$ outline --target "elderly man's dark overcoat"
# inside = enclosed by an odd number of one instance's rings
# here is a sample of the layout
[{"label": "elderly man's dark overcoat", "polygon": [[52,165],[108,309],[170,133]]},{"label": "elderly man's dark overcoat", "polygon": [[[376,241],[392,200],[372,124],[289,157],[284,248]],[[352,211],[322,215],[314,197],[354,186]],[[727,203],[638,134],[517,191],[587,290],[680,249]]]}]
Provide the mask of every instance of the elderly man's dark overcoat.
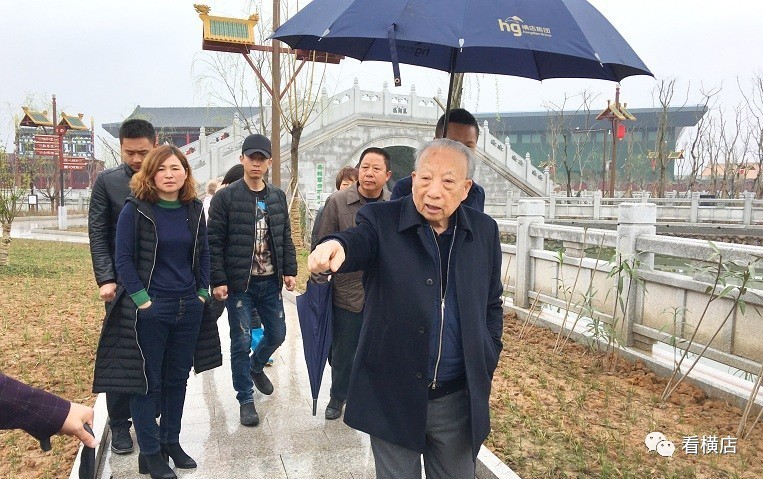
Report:
[{"label": "elderly man's dark overcoat", "polygon": [[[440,313],[441,296],[438,256],[430,226],[418,212],[410,196],[400,200],[366,205],[358,213],[356,227],[325,237],[337,239],[344,245],[347,257],[339,272],[363,270],[366,298],[363,326],[349,385],[345,421],[351,427],[412,450],[424,452],[428,394],[428,374],[430,329]],[[488,403],[492,378],[502,346],[502,315],[501,253],[497,223],[490,217],[471,208],[458,206],[449,288],[455,285],[460,319],[472,429],[472,448],[475,457],[490,428]]]}]

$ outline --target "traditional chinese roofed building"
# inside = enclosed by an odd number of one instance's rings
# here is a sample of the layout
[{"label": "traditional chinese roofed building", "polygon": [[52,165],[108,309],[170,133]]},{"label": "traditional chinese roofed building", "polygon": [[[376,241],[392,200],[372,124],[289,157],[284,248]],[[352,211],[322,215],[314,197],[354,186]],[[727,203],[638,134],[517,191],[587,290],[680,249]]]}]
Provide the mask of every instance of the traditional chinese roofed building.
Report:
[{"label": "traditional chinese roofed building", "polygon": [[[145,107],[137,106],[134,111],[125,119],[139,118],[151,122],[157,132],[160,144],[171,144],[180,147],[198,140],[201,127],[207,136],[212,135],[216,132],[231,125],[235,115],[242,119],[251,118],[259,114],[259,107]],[[102,127],[115,138],[119,138],[119,128],[122,122],[104,123]]]},{"label": "traditional chinese roofed building", "polygon": [[[38,111],[25,107],[21,107],[24,113],[22,118],[16,122],[14,157],[20,166],[19,171],[29,175],[29,181],[44,195],[55,190],[58,167],[59,146],[54,123],[48,116],[48,111]],[[94,148],[93,121],[91,117],[91,128],[84,123],[82,113],[74,116],[62,112],[59,124],[66,127],[66,133],[63,138],[64,188],[83,189],[90,187],[98,171],[103,170],[103,162],[94,159]]]}]

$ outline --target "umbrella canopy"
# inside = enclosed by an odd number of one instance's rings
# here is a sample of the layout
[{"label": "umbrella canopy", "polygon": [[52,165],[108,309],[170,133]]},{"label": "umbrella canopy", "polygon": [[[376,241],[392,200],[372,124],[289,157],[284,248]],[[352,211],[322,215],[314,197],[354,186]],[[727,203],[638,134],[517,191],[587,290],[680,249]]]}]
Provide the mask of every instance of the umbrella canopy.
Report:
[{"label": "umbrella canopy", "polygon": [[339,54],[365,61],[388,61],[393,63],[396,85],[400,84],[396,63],[402,63],[428,67],[452,73],[463,72],[503,74],[541,80],[555,78],[588,78],[618,81],[633,75],[653,75],[623,38],[602,14],[585,0],[314,0],[276,30],[271,37],[287,44],[291,47]]},{"label": "umbrella canopy", "polygon": [[319,283],[310,280],[307,285],[306,292],[296,298],[296,303],[303,343],[304,352],[313,400],[312,416],[316,415],[318,393],[320,389],[323,373],[328,356],[332,341],[332,325],[333,321],[332,300],[332,285],[330,281]]}]

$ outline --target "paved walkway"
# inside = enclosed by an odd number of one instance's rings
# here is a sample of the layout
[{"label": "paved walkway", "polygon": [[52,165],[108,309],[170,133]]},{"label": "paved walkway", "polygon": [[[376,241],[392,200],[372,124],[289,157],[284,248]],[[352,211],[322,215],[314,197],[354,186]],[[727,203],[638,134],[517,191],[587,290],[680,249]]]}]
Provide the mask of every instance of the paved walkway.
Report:
[{"label": "paved walkway", "polygon": [[[12,224],[11,234],[11,238],[17,238],[82,243],[89,243],[87,233],[81,232],[63,232],[58,229],[58,218],[41,216],[42,217],[20,217],[15,219]],[[87,225],[87,219],[85,215],[71,215],[68,220],[68,225],[72,227],[77,226],[83,226]]]}]

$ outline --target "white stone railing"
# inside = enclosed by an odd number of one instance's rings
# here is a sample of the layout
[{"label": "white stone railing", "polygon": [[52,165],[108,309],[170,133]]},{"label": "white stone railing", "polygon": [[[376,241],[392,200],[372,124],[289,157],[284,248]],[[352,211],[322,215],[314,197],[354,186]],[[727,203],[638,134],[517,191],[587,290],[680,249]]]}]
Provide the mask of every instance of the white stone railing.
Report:
[{"label": "white stone railing", "polygon": [[353,87],[329,98],[325,87],[315,107],[316,111],[321,113],[305,128],[303,135],[319,129],[353,115],[391,116],[436,121],[439,117],[438,106],[432,98],[417,96],[415,85],[411,87],[410,95],[396,94],[389,91],[387,82],[383,83],[382,91],[361,90],[357,79],[355,79]]},{"label": "white stone railing", "polygon": [[[329,97],[325,88],[313,107],[312,120],[304,126],[302,140],[328,133],[330,126],[356,118],[387,118],[396,120],[429,121],[434,125],[440,115],[440,109],[433,98],[419,96],[414,85],[409,94],[391,93],[385,81],[381,92],[360,89],[356,78],[352,88]],[[231,120],[233,125],[208,136],[202,129],[198,140],[182,147],[192,165],[195,178],[201,183],[225,173],[227,169],[238,161],[239,149],[244,137],[248,133],[238,120]],[[552,184],[548,173],[535,168],[528,157],[523,157],[491,134],[485,122],[481,130],[479,147],[484,154],[483,161],[501,175],[522,183],[526,191],[534,195],[544,195],[552,191]],[[281,139],[282,164],[287,163],[291,139],[286,133]],[[262,111],[262,122],[257,118],[250,119],[252,123],[270,125],[270,107],[266,106]],[[288,177],[288,173],[282,170],[282,176]],[[325,140],[331,141],[328,135]]]},{"label": "white stone railing", "polygon": [[[670,257],[675,262],[683,261],[688,265],[703,264],[717,249],[728,266],[733,260],[745,264],[763,256],[763,247],[718,243],[656,235],[657,205],[650,203],[622,203],[618,206],[617,231],[612,231],[545,224],[545,203],[541,200],[519,200],[516,221],[498,220],[503,233],[516,235],[516,245],[502,244],[504,289],[513,297],[514,306],[523,310],[544,305],[565,309],[609,323],[618,331],[623,347],[650,351],[655,343],[684,345],[696,327],[697,333],[691,351],[697,353],[706,345],[733,306],[730,298],[716,298],[703,321],[699,320],[709,297],[708,288],[712,289],[712,280],[695,272],[694,275],[654,270],[654,255]],[[759,277],[741,298],[747,303],[744,312],[736,308],[710,345],[705,357],[736,369],[757,375],[763,361],[763,316],[763,292]],[[638,279],[610,274],[618,265],[606,259],[586,257],[584,250],[593,246],[614,248],[618,257],[634,266]],[[544,249],[545,240],[561,241],[566,249],[563,255]],[[618,295],[627,306],[625,313],[620,309]],[[624,281],[618,290],[618,280]],[[737,294],[732,288],[731,298]]]},{"label": "white stone railing", "polygon": [[[595,191],[591,196],[571,197],[553,195],[540,198],[544,203],[544,216],[548,220],[583,219],[597,221],[616,221],[621,204],[631,202],[653,203],[657,207],[657,222],[690,223],[706,223],[740,225],[763,225],[763,200],[755,199],[754,193],[744,191],[740,198],[732,199],[701,198],[699,192],[693,192],[689,198],[650,198],[647,192],[639,193],[636,198],[603,198],[600,191]],[[513,218],[518,215],[521,198],[509,191],[504,199],[491,198],[486,202],[486,212],[495,218]]]}]

